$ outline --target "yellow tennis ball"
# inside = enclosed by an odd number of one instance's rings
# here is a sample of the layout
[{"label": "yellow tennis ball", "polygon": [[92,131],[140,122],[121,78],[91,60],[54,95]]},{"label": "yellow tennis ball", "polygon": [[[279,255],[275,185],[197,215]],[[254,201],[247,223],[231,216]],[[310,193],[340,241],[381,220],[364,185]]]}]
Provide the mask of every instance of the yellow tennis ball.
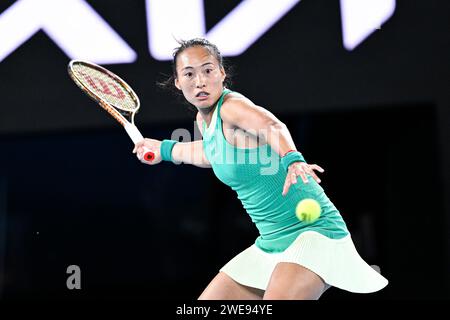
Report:
[{"label": "yellow tennis ball", "polygon": [[311,223],[315,221],[319,218],[321,213],[321,209],[320,205],[316,200],[310,199],[304,199],[299,202],[296,207],[296,215],[298,219],[307,223]]}]

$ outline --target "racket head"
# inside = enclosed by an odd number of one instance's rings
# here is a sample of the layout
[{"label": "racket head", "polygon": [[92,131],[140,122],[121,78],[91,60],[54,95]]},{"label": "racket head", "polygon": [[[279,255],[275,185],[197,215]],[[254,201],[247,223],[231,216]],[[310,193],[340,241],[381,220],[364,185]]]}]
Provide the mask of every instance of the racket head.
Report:
[{"label": "racket head", "polygon": [[126,82],[118,76],[105,68],[91,62],[80,60],[70,60],[68,67],[68,73],[75,83],[89,96],[96,101],[124,126],[125,124],[124,120],[134,124],[134,115],[139,110],[140,104],[138,96]]}]

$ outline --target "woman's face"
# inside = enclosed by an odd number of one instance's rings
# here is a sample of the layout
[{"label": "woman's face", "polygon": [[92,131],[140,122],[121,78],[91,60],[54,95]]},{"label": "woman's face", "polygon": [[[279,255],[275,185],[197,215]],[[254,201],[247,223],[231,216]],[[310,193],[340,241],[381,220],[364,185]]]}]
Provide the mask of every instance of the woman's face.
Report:
[{"label": "woman's face", "polygon": [[175,80],[175,86],[180,90],[182,90],[183,94],[187,101],[199,109],[211,107],[221,96],[223,88],[223,82],[225,78],[225,73],[223,67],[220,67],[216,58],[206,48],[199,46],[187,48],[177,56],[176,66],[177,76]]}]

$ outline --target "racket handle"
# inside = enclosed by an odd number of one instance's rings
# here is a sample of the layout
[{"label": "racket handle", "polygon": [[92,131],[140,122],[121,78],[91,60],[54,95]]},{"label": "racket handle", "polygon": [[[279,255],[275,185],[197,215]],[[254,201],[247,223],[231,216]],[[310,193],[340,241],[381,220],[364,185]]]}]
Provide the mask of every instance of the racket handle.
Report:
[{"label": "racket handle", "polygon": [[[125,123],[124,127],[127,133],[133,142],[135,144],[136,144],[141,141],[145,139],[144,138],[138,129],[134,124],[130,123]],[[149,163],[153,161],[155,157],[155,154],[147,148],[145,146],[142,159],[147,162],[149,162]]]},{"label": "racket handle", "polygon": [[145,139],[144,138],[138,129],[134,124],[130,123],[126,123],[124,126],[125,129],[127,133],[133,142],[135,144],[136,144],[141,141]]}]

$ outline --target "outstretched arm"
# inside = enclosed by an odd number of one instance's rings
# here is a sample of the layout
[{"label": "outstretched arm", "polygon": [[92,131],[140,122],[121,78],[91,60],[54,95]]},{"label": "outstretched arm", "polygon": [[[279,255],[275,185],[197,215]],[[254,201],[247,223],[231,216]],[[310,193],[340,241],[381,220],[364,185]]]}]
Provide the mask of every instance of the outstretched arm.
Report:
[{"label": "outstretched arm", "polygon": [[[196,141],[183,143],[179,142],[174,145],[172,149],[172,158],[174,163],[181,164],[181,163],[190,164],[204,168],[210,168],[211,166],[204,153],[203,150],[202,140],[198,140]],[[137,154],[138,159],[140,159],[143,163],[153,165],[160,163],[162,161],[161,156],[160,150],[162,142],[158,140],[145,138],[146,139],[136,144],[132,152]],[[144,146],[155,154],[154,160],[150,163],[142,160],[143,148]]]},{"label": "outstretched arm", "polygon": [[[187,164],[191,164],[199,167],[206,168],[210,168],[211,164],[206,157],[203,148],[203,141],[201,140],[190,142],[179,142],[174,145],[172,149],[172,158],[175,163],[180,164],[182,163]],[[142,160],[143,146],[144,146],[155,153],[155,159],[150,163],[143,161],[144,163],[153,165],[162,162],[160,151],[161,145],[161,141],[153,139],[145,139],[145,140],[136,144],[134,150],[133,148],[133,153],[136,153],[138,158]],[[202,132],[202,123],[201,117],[197,114],[197,123],[199,127],[200,132]]]},{"label": "outstretched arm", "polygon": [[[175,144],[172,150],[172,157],[175,162],[180,163],[191,164],[199,167],[206,168],[211,168],[211,164],[206,157],[203,147],[203,141],[201,140],[190,142],[184,143],[180,143]],[[203,130],[202,126],[204,121],[198,112],[196,118],[198,128],[201,134],[203,134]]]},{"label": "outstretched arm", "polygon": [[172,157],[175,163],[180,163],[191,164],[199,167],[206,168],[210,168],[211,164],[206,157],[203,150],[203,141],[201,140],[191,142],[183,143],[176,143],[172,150]]},{"label": "outstretched arm", "polygon": [[[221,116],[223,120],[243,130],[256,135],[265,142],[269,144],[274,151],[278,153],[280,157],[284,157],[289,151],[297,150],[287,126],[283,123],[267,110],[261,107],[256,105],[248,99],[243,96],[230,96],[223,105],[221,111]],[[300,176],[305,183],[308,183],[307,174],[311,175],[320,184],[320,180],[313,170],[324,171],[322,168],[316,165],[310,165],[304,162],[294,162],[289,166],[284,186],[282,191],[283,195],[287,194],[291,185],[297,183],[297,176]]]},{"label": "outstretched arm", "polygon": [[221,110],[221,116],[223,120],[243,130],[259,137],[264,143],[268,143],[274,151],[278,153],[282,157],[290,150],[297,150],[287,126],[278,119],[269,111],[261,107],[256,105],[251,101],[243,96],[230,96],[224,103]]}]

